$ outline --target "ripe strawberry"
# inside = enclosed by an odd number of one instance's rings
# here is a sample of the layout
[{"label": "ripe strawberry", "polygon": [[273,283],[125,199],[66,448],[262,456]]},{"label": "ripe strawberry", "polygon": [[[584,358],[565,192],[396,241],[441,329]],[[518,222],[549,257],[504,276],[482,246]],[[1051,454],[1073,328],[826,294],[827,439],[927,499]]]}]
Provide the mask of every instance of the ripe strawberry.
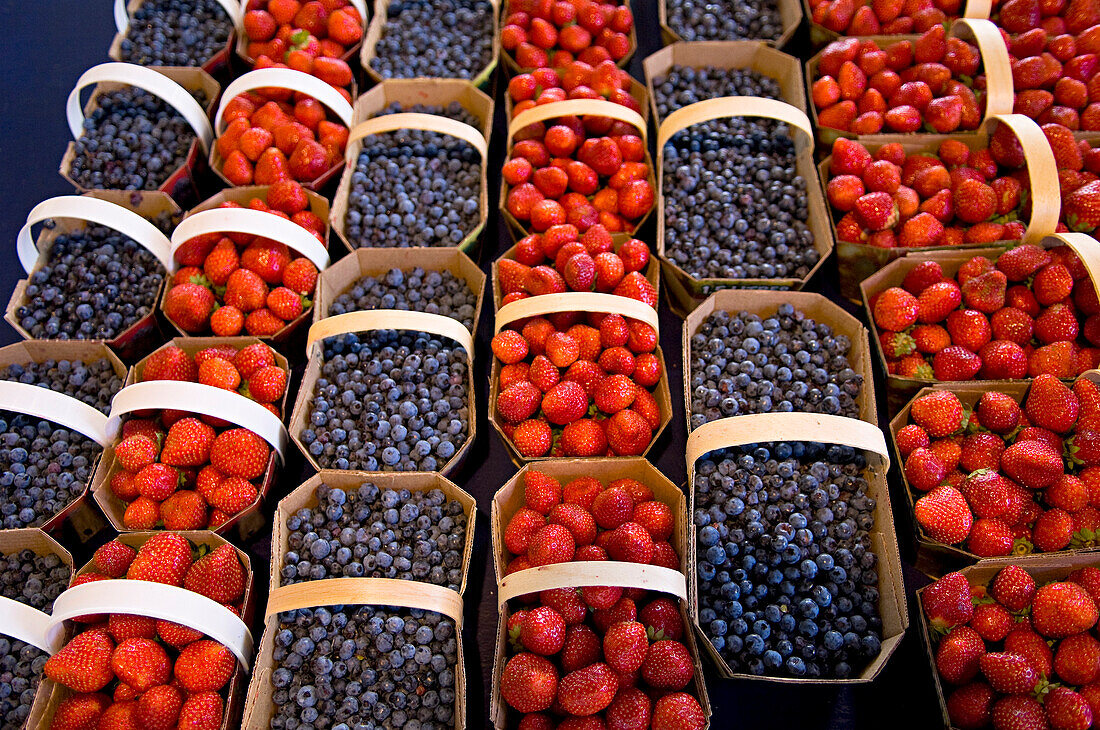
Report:
[{"label": "ripe strawberry", "polygon": [[220,726],[223,717],[224,707],[224,702],[221,696],[216,692],[203,692],[189,693],[181,708],[177,728],[181,730],[211,730]]},{"label": "ripe strawberry", "polygon": [[111,578],[120,578],[125,574],[137,553],[134,548],[121,542],[115,538],[97,549],[93,555],[93,563],[98,571]]},{"label": "ripe strawberry", "polygon": [[971,351],[961,346],[950,346],[939,352],[934,356],[932,365],[935,379],[943,381],[958,380],[968,380],[977,375],[982,365],[981,358]]},{"label": "ripe strawberry", "polygon": [[994,270],[968,279],[962,286],[962,294],[967,307],[987,314],[991,314],[1004,307],[1007,288],[1007,278],[1002,271]]},{"label": "ripe strawberry", "polygon": [[1097,622],[1098,614],[1096,605],[1086,591],[1079,585],[1069,582],[1054,582],[1039,588],[1032,603],[1032,623],[1036,631],[1047,638],[1064,638],[1091,629]]},{"label": "ripe strawberry", "polygon": [[1072,429],[1077,420],[1079,409],[1078,401],[1072,390],[1054,376],[1047,374],[1040,374],[1033,382],[1024,403],[1025,411],[1032,424],[1060,433],[1066,433]]},{"label": "ripe strawberry", "polygon": [[552,608],[541,606],[527,611],[522,620],[520,631],[520,641],[526,650],[542,656],[549,656],[554,655],[561,651],[564,645],[566,632],[566,625],[563,617]]},{"label": "ripe strawberry", "polygon": [[645,626],[635,621],[622,621],[611,626],[605,633],[602,644],[605,659],[612,668],[620,672],[627,673],[638,671],[642,666],[647,654],[648,646]]},{"label": "ripe strawberry", "polygon": [[1000,603],[1013,612],[1021,611],[1030,606],[1035,594],[1036,586],[1034,579],[1024,570],[1017,566],[1007,566],[999,572],[990,585],[990,594]]},{"label": "ripe strawberry", "polygon": [[921,323],[937,323],[942,321],[962,303],[962,292],[954,281],[942,281],[930,285],[923,290],[918,298],[919,313],[918,318]]},{"label": "ripe strawberry", "polygon": [[1032,691],[1041,679],[1028,660],[1023,656],[1016,654],[997,652],[993,652],[984,655],[980,660],[981,670],[995,691],[1007,694],[1026,694]]},{"label": "ripe strawberry", "polygon": [[575,543],[571,532],[562,525],[552,524],[547,524],[534,533],[530,541],[527,552],[527,557],[533,567],[557,563],[572,561],[575,550]]},{"label": "ripe strawberry", "polygon": [[158,503],[144,496],[139,496],[128,504],[123,515],[123,523],[126,528],[132,530],[148,530],[155,527],[160,518]]},{"label": "ripe strawberry", "polygon": [[214,507],[229,516],[235,515],[242,511],[255,502],[258,496],[258,492],[255,486],[248,480],[237,476],[227,476],[219,484],[212,494],[211,502]]},{"label": "ripe strawberry", "polygon": [[956,395],[948,391],[933,391],[914,400],[910,407],[910,418],[933,438],[941,438],[957,432],[964,424],[964,411],[962,403]]},{"label": "ripe strawberry", "polygon": [[1066,548],[1070,543],[1074,529],[1072,517],[1062,509],[1056,508],[1044,512],[1038,516],[1032,530],[1032,541],[1036,548],[1044,552],[1056,551]]},{"label": "ripe strawberry", "polygon": [[983,640],[993,642],[1003,641],[1015,623],[1015,619],[1004,606],[993,603],[982,603],[975,608],[975,614],[970,626],[979,633]]},{"label": "ripe strawberry", "polygon": [[607,438],[609,447],[619,456],[633,456],[642,455],[648,447],[653,437],[653,429],[648,420],[632,409],[626,409],[616,413],[608,419],[607,428]]},{"label": "ripe strawberry", "polygon": [[1007,555],[1012,551],[1013,541],[1013,536],[1009,525],[997,518],[982,518],[974,521],[970,534],[967,540],[967,550],[982,558]]},{"label": "ripe strawberry", "polygon": [[680,642],[666,639],[655,642],[650,645],[641,668],[641,676],[649,686],[659,689],[681,690],[688,684],[694,675],[694,666],[690,655],[684,645]]},{"label": "ripe strawberry", "polygon": [[212,640],[203,639],[187,645],[180,653],[175,663],[174,670],[175,678],[185,691],[190,693],[209,692],[217,692],[228,684],[236,668],[237,660],[226,647]]},{"label": "ripe strawberry", "polygon": [[235,548],[229,545],[222,545],[195,561],[185,576],[184,588],[196,592],[222,604],[234,603],[242,597],[245,589],[246,575]]},{"label": "ripe strawberry", "polygon": [[536,532],[546,524],[544,516],[528,507],[521,507],[507,524],[505,529],[504,536],[505,545],[513,554],[522,555],[527,552],[530,542]]},{"label": "ripe strawberry", "polygon": [[610,705],[618,689],[618,680],[613,670],[606,663],[597,663],[567,674],[562,678],[558,688],[557,701],[563,711],[572,715],[581,716],[592,715],[605,709]]},{"label": "ripe strawberry", "polygon": [[559,444],[562,451],[562,455],[584,457],[606,455],[608,446],[607,437],[603,428],[595,419],[582,418],[565,425],[562,431]]},{"label": "ripe strawberry", "polygon": [[170,495],[159,507],[159,514],[166,530],[193,530],[205,528],[208,524],[207,515],[207,504],[203,497],[197,492],[192,490],[179,490]]},{"label": "ripe strawberry", "polygon": [[150,688],[138,700],[135,716],[140,726],[149,730],[171,730],[176,726],[183,703],[183,698],[177,687],[170,685],[162,685]]},{"label": "ripe strawberry", "polygon": [[970,532],[973,518],[965,499],[958,490],[950,486],[939,486],[917,500],[914,508],[917,521],[931,539],[947,544],[954,544],[962,542]]},{"label": "ripe strawberry", "polygon": [[524,475],[524,484],[525,506],[543,515],[548,515],[554,506],[561,503],[562,490],[560,482],[553,477],[538,471],[530,470]]},{"label": "ripe strawberry", "polygon": [[1054,660],[1054,669],[1059,679],[1068,684],[1079,686],[1090,684],[1100,678],[1100,642],[1087,632],[1069,636],[1062,640],[1057,647]]},{"label": "ripe strawberry", "polygon": [[1045,730],[1050,727],[1042,705],[1032,697],[1021,694],[1000,697],[993,705],[991,713],[993,727],[999,730]]},{"label": "ripe strawberry", "polygon": [[1044,707],[1051,726],[1057,730],[1086,730],[1093,726],[1093,712],[1087,700],[1080,694],[1066,687],[1054,687],[1046,696],[1044,700]]},{"label": "ripe strawberry", "polygon": [[174,286],[169,290],[165,299],[164,308],[165,315],[187,333],[201,333],[207,326],[210,315],[216,305],[213,293],[207,288],[198,284],[187,283]]},{"label": "ripe strawberry", "polygon": [[947,475],[948,470],[943,458],[929,448],[922,447],[916,449],[910,453],[905,462],[904,471],[906,479],[914,489],[924,492],[929,491],[939,486]]},{"label": "ripe strawberry", "polygon": [[185,575],[192,562],[190,545],[185,538],[173,533],[161,533],[153,536],[146,541],[138,551],[126,574],[127,580],[141,580],[182,586]]},{"label": "ripe strawberry", "polygon": [[112,703],[112,699],[107,695],[100,693],[80,693],[69,696],[59,703],[53,715],[50,726],[51,730],[86,730],[96,728],[99,719]]},{"label": "ripe strawberry", "polygon": [[114,644],[106,632],[101,629],[92,629],[78,634],[47,661],[44,671],[46,677],[77,692],[97,692],[105,687],[114,677],[110,664],[111,655],[114,649]]},{"label": "ripe strawberry", "polygon": [[112,652],[110,661],[111,669],[120,681],[133,688],[139,695],[152,687],[165,684],[170,678],[171,666],[166,652],[157,642],[144,638],[130,638],[118,644]]},{"label": "ripe strawberry", "polygon": [[953,684],[961,684],[971,681],[979,672],[979,661],[986,653],[985,643],[977,631],[969,626],[959,626],[946,635],[936,648],[935,663],[940,676],[946,681]]},{"label": "ripe strawberry", "polygon": [[223,432],[216,437],[210,450],[210,463],[222,473],[231,476],[236,476],[249,480],[258,478],[264,473],[270,452],[269,446],[262,438],[251,431],[241,428],[234,428]]},{"label": "ripe strawberry", "polygon": [[960,728],[980,728],[989,725],[991,710],[995,696],[991,687],[986,682],[976,681],[965,685],[953,691],[949,696],[946,703],[948,714],[953,725]]},{"label": "ripe strawberry", "polygon": [[1030,489],[1043,489],[1054,483],[1063,473],[1063,466],[1060,454],[1044,442],[1035,441],[1017,442],[1004,451],[1001,461],[1001,469],[1009,477]]},{"label": "ripe strawberry", "polygon": [[532,653],[526,652],[517,655],[508,660],[501,675],[500,686],[501,696],[509,706],[520,712],[528,713],[546,711],[553,704],[558,692],[558,677],[556,668],[547,659]]},{"label": "ripe strawberry", "polygon": [[536,457],[545,455],[550,449],[552,442],[552,434],[549,425],[543,420],[529,419],[518,424],[512,434],[512,441],[518,452],[524,457]]},{"label": "ripe strawberry", "polygon": [[653,707],[651,730],[702,730],[706,725],[706,718],[697,700],[692,696],[684,692],[674,692],[658,698]]},{"label": "ripe strawberry", "polygon": [[287,373],[281,368],[274,365],[261,368],[248,378],[248,395],[254,400],[260,403],[274,403],[280,399],[286,391],[287,383]]},{"label": "ripe strawberry", "polygon": [[[187,417],[172,424],[165,439],[161,459],[162,463],[173,466],[201,466],[209,460],[211,448],[215,440],[215,432],[213,428],[196,418]],[[210,360],[202,365],[205,366],[218,360]],[[232,365],[222,360],[230,368],[236,373]]]},{"label": "ripe strawberry", "polygon": [[522,361],[527,355],[529,351],[528,343],[520,333],[513,330],[502,330],[493,337],[490,344],[494,355],[505,364],[510,364]]},{"label": "ripe strawberry", "polygon": [[588,406],[588,398],[583,388],[575,382],[564,380],[552,387],[542,398],[541,406],[545,416],[552,424],[563,425],[576,421],[584,415]]}]

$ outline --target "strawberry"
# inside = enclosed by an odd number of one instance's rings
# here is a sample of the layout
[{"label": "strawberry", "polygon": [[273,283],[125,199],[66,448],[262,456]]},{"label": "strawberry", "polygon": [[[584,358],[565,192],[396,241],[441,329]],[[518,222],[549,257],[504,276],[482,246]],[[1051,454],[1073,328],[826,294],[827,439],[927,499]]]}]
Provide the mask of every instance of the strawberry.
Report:
[{"label": "strawberry", "polygon": [[140,694],[154,686],[166,684],[170,675],[171,665],[164,649],[157,642],[142,638],[130,638],[118,644],[112,652],[110,663],[111,669],[120,680]]},{"label": "strawberry", "polygon": [[917,521],[931,539],[947,544],[961,543],[970,532],[973,518],[965,499],[958,490],[950,486],[939,486],[917,500],[914,508]]},{"label": "strawberry", "polygon": [[897,206],[890,194],[883,192],[873,192],[862,195],[855,201],[854,210],[857,218],[861,224],[872,231],[879,231],[893,228],[899,221],[899,212]]},{"label": "strawberry", "polygon": [[561,651],[564,645],[566,633],[566,625],[563,617],[552,608],[541,605],[526,612],[521,623],[520,634],[520,640],[525,650],[544,656],[551,656]]},{"label": "strawberry", "polygon": [[626,687],[620,689],[605,714],[606,723],[609,730],[629,730],[633,728],[649,728],[652,712],[652,703],[648,695],[642,690],[636,687]]},{"label": "strawberry", "polygon": [[219,484],[211,496],[211,503],[218,510],[229,516],[236,515],[254,503],[258,496],[258,491],[252,483],[246,479],[238,476],[226,476]]},{"label": "strawberry", "polygon": [[258,403],[274,403],[282,397],[286,391],[287,383],[287,372],[276,365],[262,367],[247,379],[248,395]]},{"label": "strawberry", "polygon": [[529,350],[528,343],[520,333],[513,330],[502,330],[493,337],[490,344],[494,355],[505,364],[517,363],[523,360],[527,355]]},{"label": "strawberry", "polygon": [[1001,460],[1001,469],[1007,476],[1030,489],[1043,489],[1054,483],[1064,473],[1061,455],[1046,443],[1038,441],[1017,442],[1006,448]]},{"label": "strawberry", "polygon": [[1022,694],[1018,694],[999,698],[994,704],[991,713],[993,727],[998,730],[1046,730],[1050,727],[1043,707],[1036,699]]},{"label": "strawberry", "polygon": [[873,309],[875,323],[880,329],[899,332],[905,330],[916,322],[919,312],[919,302],[917,298],[900,287],[893,287],[882,292],[875,301]]},{"label": "strawberry", "polygon": [[226,647],[212,640],[203,639],[187,645],[180,653],[175,663],[174,670],[175,678],[184,690],[190,693],[219,691],[228,684],[236,668],[237,660]]},{"label": "strawberry", "polygon": [[655,703],[653,708],[651,730],[703,730],[707,721],[699,702],[692,696],[684,692],[673,692],[659,698]]},{"label": "strawberry", "polygon": [[1014,617],[1004,606],[993,603],[984,603],[976,606],[974,617],[970,626],[979,633],[983,640],[993,642],[1003,641],[1015,623]]},{"label": "strawberry", "polygon": [[189,693],[180,710],[178,725],[178,730],[212,730],[220,726],[223,717],[224,707],[224,701],[217,692],[205,691],[203,692]]},{"label": "strawberry", "polygon": [[605,455],[609,446],[604,428],[594,419],[582,418],[566,425],[562,430],[559,444],[563,455],[583,457]]},{"label": "strawberry", "polygon": [[1090,684],[1100,678],[1100,642],[1088,633],[1079,633],[1067,637],[1058,644],[1054,659],[1054,669],[1058,677],[1065,683],[1078,686]]},{"label": "strawberry", "polygon": [[196,382],[198,375],[197,366],[193,359],[182,349],[174,345],[168,345],[156,351],[150,355],[146,359],[141,375],[142,381],[157,380],[174,380]]},{"label": "strawberry", "polygon": [[563,676],[558,686],[557,701],[563,711],[571,715],[584,716],[592,715],[605,709],[610,705],[618,689],[618,680],[613,670],[606,663],[596,663]]},{"label": "strawberry", "polygon": [[558,425],[564,425],[577,420],[585,414],[588,406],[588,398],[583,388],[575,382],[565,380],[560,382],[550,389],[542,398],[541,406],[544,414],[550,423]]},{"label": "strawberry", "polygon": [[216,305],[213,293],[208,288],[191,282],[171,287],[165,299],[164,308],[165,315],[187,333],[201,333],[206,327],[211,313]]},{"label": "strawberry", "polygon": [[931,449],[922,447],[916,449],[910,453],[905,462],[904,470],[905,478],[914,489],[924,492],[929,491],[939,486],[947,475],[948,470],[944,460]]},{"label": "strawberry", "polygon": [[235,548],[229,545],[222,545],[195,561],[186,574],[184,582],[185,588],[205,596],[219,603],[234,603],[242,597],[245,589],[246,575]]},{"label": "strawberry", "polygon": [[1035,594],[1036,586],[1034,579],[1026,571],[1019,567],[1010,565],[1001,570],[994,579],[990,586],[990,594],[1001,604],[1010,610],[1016,612],[1021,611],[1030,606]]},{"label": "strawberry", "polygon": [[222,473],[231,476],[236,476],[246,479],[256,479],[264,473],[270,452],[268,444],[260,437],[251,431],[241,428],[234,428],[223,432],[216,437],[210,450],[210,463]]},{"label": "strawberry", "polygon": [[1025,411],[1032,424],[1060,433],[1066,433],[1072,429],[1077,420],[1079,409],[1078,401],[1072,390],[1054,376],[1047,374],[1040,374],[1033,382],[1024,403]]},{"label": "strawberry", "polygon": [[1069,582],[1054,582],[1039,588],[1032,603],[1032,623],[1036,631],[1047,638],[1064,638],[1090,629],[1096,624],[1098,616],[1097,607],[1087,592],[1079,585]]},{"label": "strawberry", "polygon": [[502,391],[498,397],[497,408],[503,418],[508,422],[517,423],[531,417],[538,411],[542,396],[541,391],[532,383],[525,380],[510,385]]},{"label": "strawberry", "polygon": [[962,295],[967,307],[990,315],[1005,306],[1005,299],[1007,288],[1007,278],[1003,272],[995,270],[968,279],[962,286]]},{"label": "strawberry", "polygon": [[77,692],[98,692],[115,678],[110,665],[114,644],[106,632],[100,629],[92,629],[78,634],[47,661],[44,671],[46,677]]},{"label": "strawberry", "polygon": [[603,639],[603,651],[605,659],[610,666],[617,671],[627,673],[638,671],[642,666],[647,654],[648,646],[645,626],[635,621],[621,621],[608,628]]},{"label": "strawberry", "polygon": [[550,427],[545,421],[532,419],[528,419],[518,424],[512,434],[512,441],[518,452],[524,457],[536,457],[545,455],[550,449],[552,441],[552,435]]},{"label": "strawberry", "polygon": [[647,420],[635,410],[627,409],[616,413],[608,419],[607,432],[607,439],[609,447],[619,456],[633,456],[642,455],[651,442],[653,435],[653,428]]},{"label": "strawberry", "polygon": [[981,670],[995,691],[1007,694],[1027,694],[1035,688],[1039,681],[1040,677],[1027,659],[1021,655],[1001,652],[991,652],[981,657],[980,662]]},{"label": "strawberry", "polygon": [[203,497],[197,492],[192,490],[181,490],[175,492],[160,504],[159,514],[166,530],[192,530],[205,528],[208,524],[207,515],[207,504]]},{"label": "strawberry", "polygon": [[115,455],[123,469],[129,472],[137,472],[146,466],[155,462],[159,454],[159,446],[155,439],[145,435],[137,434],[124,438],[115,448]]},{"label": "strawberry", "polygon": [[[282,285],[302,295],[312,294],[315,286],[318,274],[316,267],[308,258],[300,257],[294,259],[285,267]],[[248,376],[242,371],[242,375]]]},{"label": "strawberry", "polygon": [[967,540],[967,550],[982,558],[1007,555],[1011,552],[1013,544],[1013,537],[1009,525],[996,518],[981,518],[974,521],[970,534]]},{"label": "strawberry", "polygon": [[962,292],[956,283],[951,281],[943,281],[932,284],[924,289],[918,297],[919,312],[918,319],[923,323],[937,323],[942,321],[962,303]]},{"label": "strawberry", "polygon": [[561,503],[562,491],[560,482],[553,477],[537,471],[531,470],[524,475],[524,484],[525,506],[543,515],[548,515],[554,506]]},{"label": "strawberry", "polygon": [[94,730],[100,718],[112,703],[111,697],[101,693],[79,693],[67,697],[59,703],[53,715],[50,725],[51,730]]},{"label": "strawberry", "polygon": [[111,578],[119,578],[125,575],[137,552],[134,548],[114,539],[97,549],[93,555],[93,562],[97,570]]},{"label": "strawberry", "polygon": [[961,626],[951,631],[942,639],[936,648],[935,659],[936,668],[942,678],[951,684],[964,684],[977,676],[979,669],[979,662],[986,652],[985,643],[977,631],[969,626]]},{"label": "strawberry", "polygon": [[1093,181],[1075,190],[1063,200],[1062,217],[1068,227],[1072,230],[1090,233],[1100,226],[1100,181]]},{"label": "strawberry", "polygon": [[191,564],[191,547],[185,538],[173,533],[161,533],[153,536],[146,541],[138,551],[126,574],[127,580],[143,580],[178,586],[182,586],[187,571]]},{"label": "strawberry", "polygon": [[1050,722],[1052,727],[1058,730],[1086,730],[1093,725],[1093,712],[1087,700],[1080,694],[1066,687],[1055,687],[1046,695],[1044,702],[1047,718]]},{"label": "strawberry", "polygon": [[532,653],[526,652],[517,655],[508,660],[502,672],[500,682],[500,692],[502,697],[509,706],[520,712],[539,712],[549,709],[558,693],[559,682],[556,668],[547,659]]},{"label": "strawberry", "polygon": [[536,531],[531,538],[527,552],[527,556],[532,566],[538,566],[572,561],[575,550],[575,542],[571,532],[565,526],[554,524],[548,524]]},{"label": "strawberry", "polygon": [[655,642],[650,645],[641,668],[641,676],[649,686],[656,689],[681,690],[689,683],[694,675],[694,665],[686,647],[680,642],[666,639]]},{"label": "strawberry", "polygon": [[853,140],[843,137],[838,137],[833,144],[830,160],[830,174],[835,175],[849,174],[861,177],[864,170],[872,161],[871,155],[863,145]]},{"label": "strawberry", "polygon": [[962,403],[956,395],[948,391],[933,391],[914,400],[910,407],[910,418],[927,432],[930,437],[939,438],[950,435],[956,432],[963,426],[964,416],[964,411]]},{"label": "strawberry", "polygon": [[942,381],[959,380],[968,380],[974,377],[982,367],[982,360],[974,353],[962,346],[951,346],[940,351],[934,356],[932,365],[935,378]]},{"label": "strawberry", "polygon": [[946,705],[949,717],[953,726],[961,728],[980,728],[989,725],[992,707],[995,696],[991,687],[986,682],[976,681],[965,685],[953,691],[947,698]]},{"label": "strawberry", "polygon": [[978,403],[976,411],[979,420],[984,427],[995,433],[1002,434],[1008,433],[1015,429],[1020,420],[1021,410],[1018,403],[1008,395],[995,391],[988,391],[983,393]]},{"label": "strawberry", "polygon": [[[169,429],[161,456],[162,463],[174,466],[200,466],[208,462],[215,435],[214,429],[196,418],[187,417],[175,422]],[[226,363],[235,373],[236,371],[231,364]],[[203,364],[214,363],[215,359]]]},{"label": "strawberry", "polygon": [[183,703],[183,698],[177,687],[170,685],[161,685],[149,689],[138,700],[135,716],[141,727],[150,730],[171,730],[176,727]]}]

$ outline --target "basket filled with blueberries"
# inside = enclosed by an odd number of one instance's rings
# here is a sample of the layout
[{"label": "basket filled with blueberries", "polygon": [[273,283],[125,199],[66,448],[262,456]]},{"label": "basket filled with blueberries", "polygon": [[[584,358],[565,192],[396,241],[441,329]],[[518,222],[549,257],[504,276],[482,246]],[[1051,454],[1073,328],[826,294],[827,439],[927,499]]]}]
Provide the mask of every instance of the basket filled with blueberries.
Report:
[{"label": "basket filled with blueberries", "polygon": [[227,65],[232,48],[236,19],[240,12],[239,3],[232,0],[130,0],[125,9],[125,19],[117,14],[124,0],[115,0],[117,32],[109,49],[109,56],[114,60],[146,66],[175,67],[198,67],[212,74]]},{"label": "basket filled with blueberries", "polygon": [[721,40],[748,40],[761,41],[777,48],[783,47],[801,24],[803,9],[799,0],[723,0],[716,2],[705,0],[659,0],[658,5],[660,23],[665,44],[683,42]]}]

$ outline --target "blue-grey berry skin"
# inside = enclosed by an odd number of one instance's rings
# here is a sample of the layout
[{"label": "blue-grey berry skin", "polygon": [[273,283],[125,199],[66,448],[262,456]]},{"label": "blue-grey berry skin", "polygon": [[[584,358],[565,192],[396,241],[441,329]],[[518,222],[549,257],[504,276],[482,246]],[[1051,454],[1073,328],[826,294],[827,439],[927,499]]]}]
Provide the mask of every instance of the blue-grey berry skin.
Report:
[{"label": "blue-grey berry skin", "polygon": [[854,370],[850,360],[852,344],[847,336],[834,333],[830,326],[812,319],[789,304],[781,304],[773,315],[764,317],[746,312],[717,311],[708,316],[689,340],[690,388],[690,428],[694,429],[707,422],[745,414],[775,412],[806,412],[859,417],[859,398],[864,378]]},{"label": "blue-grey berry skin", "polygon": [[493,5],[486,0],[442,0],[435,2],[424,0],[395,0],[388,5],[386,22],[369,66],[383,78],[412,78],[421,77],[474,79],[492,60],[493,44]]},{"label": "blue-grey berry skin", "polygon": [[480,187],[482,163],[479,152],[465,140],[431,131],[403,129],[365,137],[351,178],[345,223],[345,235],[352,247],[360,248],[455,247],[474,231],[480,219]]},{"label": "blue-grey berry skin", "polygon": [[[298,438],[321,468],[372,471],[440,471],[469,437],[468,357],[465,349],[446,338],[421,332],[379,330],[361,334],[344,334],[324,340],[323,363],[308,409],[306,427]],[[431,447],[426,451],[417,444],[423,440]]]},{"label": "blue-grey berry skin", "polygon": [[425,312],[450,317],[459,321],[468,329],[473,328],[477,298],[465,280],[456,276],[450,271],[427,271],[420,266],[405,270],[394,268],[383,275],[363,277],[337,297],[329,307],[328,316],[334,316],[354,311],[384,309]]},{"label": "blue-grey berry skin", "polygon": [[25,292],[26,302],[15,310],[21,326],[35,339],[86,340],[113,340],[154,310],[164,272],[163,266],[151,252],[123,234],[107,227],[91,225],[56,237],[50,245],[45,262],[30,275]]},{"label": "blue-grey berry skin", "polygon": [[[82,135],[74,142],[75,152],[69,174],[78,185],[90,189],[129,190],[157,190],[185,161],[196,134],[181,114],[160,98],[135,87],[124,87],[98,95],[96,101],[97,107],[84,119]],[[189,92],[202,105],[207,101],[203,90]]]},{"label": "blue-grey berry skin", "polygon": [[695,279],[804,279],[820,258],[808,223],[808,182],[796,171],[796,153],[788,125],[773,120],[754,118],[724,118],[693,125],[675,134],[665,145],[663,165],[666,252],[670,259]]},{"label": "blue-grey berry skin", "polygon": [[735,68],[731,69],[708,66],[697,68],[676,64],[671,67],[664,76],[654,79],[654,98],[658,115],[662,120],[677,109],[708,99],[730,96],[751,96],[781,99],[781,89],[777,80],[752,69]]},{"label": "blue-grey berry skin", "polygon": [[[54,599],[67,588],[72,571],[56,554],[38,555],[32,551],[25,549],[5,554],[0,553],[0,595],[47,613],[51,613]],[[21,728],[27,720],[48,656],[44,651],[20,641],[0,634],[0,726],[7,728]]]},{"label": "blue-grey berry skin", "polygon": [[717,2],[710,0],[667,0],[667,21],[670,28],[684,41],[724,40],[777,40],[783,32],[782,21],[777,0],[721,0]]},{"label": "blue-grey berry skin", "polygon": [[699,620],[705,634],[734,672],[771,676],[842,679],[857,675],[879,653],[882,638],[877,561],[871,542],[876,504],[864,474],[867,464],[862,454],[849,447],[800,442],[775,442],[749,445],[713,452],[696,463],[693,520],[696,529]]},{"label": "blue-grey berry skin", "polygon": [[132,16],[129,31],[120,43],[120,56],[122,61],[144,66],[202,66],[220,50],[225,48],[233,28],[232,22],[222,6],[215,0],[145,0]]},{"label": "blue-grey berry skin", "polygon": [[41,362],[14,363],[0,370],[0,380],[37,385],[75,398],[99,410],[105,414],[109,412],[111,400],[122,386],[124,377],[116,374],[110,361],[105,358],[85,363],[77,360],[60,360],[48,359]]}]

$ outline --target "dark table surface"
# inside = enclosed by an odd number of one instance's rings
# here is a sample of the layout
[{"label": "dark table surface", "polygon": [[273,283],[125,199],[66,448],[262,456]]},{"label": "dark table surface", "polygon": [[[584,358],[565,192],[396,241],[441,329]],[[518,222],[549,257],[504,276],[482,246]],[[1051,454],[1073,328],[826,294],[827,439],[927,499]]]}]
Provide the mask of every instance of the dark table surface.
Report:
[{"label": "dark table surface", "polygon": [[[56,170],[70,136],[63,104],[78,77],[88,67],[108,60],[106,53],[114,33],[110,1],[49,0],[37,3],[0,3],[0,25],[4,30],[5,71],[0,76],[0,164],[7,165],[0,187],[0,296],[5,303],[22,272],[15,254],[14,239],[30,208],[43,199],[73,192]],[[932,728],[942,725],[927,659],[916,631],[912,628],[877,680],[869,684],[829,687],[718,679],[706,664],[714,728],[798,728],[807,730],[893,727]],[[517,471],[487,419],[487,385],[492,314],[491,295],[482,313],[476,350],[477,440],[461,470],[450,477],[478,499],[476,544],[465,599],[468,727],[486,727],[497,616],[488,512],[494,492]],[[661,300],[661,343],[666,356],[673,402],[673,419],[648,458],[672,480],[682,484],[686,478],[684,455],[686,432],[682,400],[683,377],[680,353],[681,322]],[[891,487],[906,576],[911,617],[917,616],[911,592],[928,580],[912,569],[912,525],[894,470]],[[643,80],[641,60],[661,46],[656,0],[633,0],[640,46],[628,70]],[[497,120],[489,167],[491,206],[496,204],[503,153],[503,94],[507,83],[501,73],[496,81]],[[494,209],[476,255],[483,270],[510,245],[511,237]],[[275,502],[311,474],[298,453],[293,453],[266,509],[269,520]],[[252,554],[261,603],[264,598],[269,548],[265,531],[243,546]],[[810,287],[837,300],[835,263],[829,262]],[[108,528],[85,546],[66,540],[79,565],[89,558],[92,548],[112,536]],[[805,59],[811,53],[805,24],[784,50]],[[295,341],[287,351],[300,376],[305,344]],[[6,323],[0,326],[0,345],[15,342],[19,337]],[[639,236],[653,244],[655,232],[652,219]],[[218,187],[209,179],[202,195],[212,195]],[[881,377],[878,386],[880,411],[885,411]],[[261,625],[253,628],[258,641]]]}]

